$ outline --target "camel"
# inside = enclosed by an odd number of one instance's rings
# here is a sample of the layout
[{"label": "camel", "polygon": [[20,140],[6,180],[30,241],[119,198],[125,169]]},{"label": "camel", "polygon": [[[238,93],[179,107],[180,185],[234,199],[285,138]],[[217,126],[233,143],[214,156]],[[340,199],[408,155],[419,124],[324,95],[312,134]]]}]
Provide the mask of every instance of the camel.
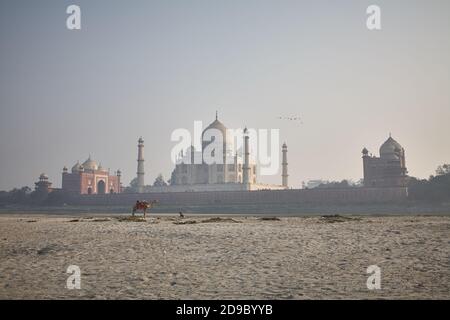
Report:
[{"label": "camel", "polygon": [[149,202],[145,201],[136,201],[136,204],[133,206],[132,211],[132,215],[134,216],[137,210],[143,210],[144,218],[146,218],[146,213],[147,209],[151,209],[158,201],[157,200],[153,200]]}]

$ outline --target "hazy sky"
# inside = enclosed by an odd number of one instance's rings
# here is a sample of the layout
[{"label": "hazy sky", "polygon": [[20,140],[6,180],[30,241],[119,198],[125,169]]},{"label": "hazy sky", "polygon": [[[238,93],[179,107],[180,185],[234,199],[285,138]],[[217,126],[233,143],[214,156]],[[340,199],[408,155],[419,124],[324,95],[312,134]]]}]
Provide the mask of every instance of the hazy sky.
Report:
[{"label": "hazy sky", "polygon": [[[145,139],[146,183],[151,183],[159,172],[168,178],[173,168],[169,152],[175,144],[169,140],[173,130],[179,128],[193,129],[193,120],[213,121],[216,109],[223,123],[229,127],[280,128],[282,140],[288,143],[290,184],[296,186],[309,179],[358,179],[362,177],[361,148],[366,147],[376,154],[389,133],[405,148],[407,167],[412,176],[425,177],[433,173],[437,165],[450,161],[450,0],[400,1],[363,0],[343,1],[226,0],[94,1],[33,1],[1,0],[0,5],[0,189],[33,184],[41,172],[46,172],[55,186],[60,186],[62,166],[71,167],[77,160],[84,161],[90,154],[106,168],[122,169],[125,185],[136,175],[137,138],[142,135]],[[82,31],[69,31],[66,27],[66,7],[71,4],[80,5],[82,13]],[[371,4],[380,5],[382,12],[382,31],[369,31],[366,27],[366,8]],[[303,123],[277,120],[277,116],[298,115],[303,118]],[[278,175],[259,179],[267,183],[281,183]]]}]

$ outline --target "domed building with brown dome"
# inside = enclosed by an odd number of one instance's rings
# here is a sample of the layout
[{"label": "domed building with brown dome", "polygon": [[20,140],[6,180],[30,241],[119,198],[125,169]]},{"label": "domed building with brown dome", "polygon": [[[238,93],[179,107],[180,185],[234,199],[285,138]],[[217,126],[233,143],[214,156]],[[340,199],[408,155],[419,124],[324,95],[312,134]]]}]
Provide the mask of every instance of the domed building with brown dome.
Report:
[{"label": "domed building with brown dome", "polygon": [[77,161],[71,169],[70,173],[66,167],[63,168],[62,179],[62,190],[66,192],[80,194],[106,194],[121,193],[121,182],[120,184],[121,173],[118,169],[113,176],[109,171],[104,168],[90,157],[81,164]]},{"label": "domed building with brown dome", "polygon": [[380,155],[379,158],[368,153],[370,152],[365,148],[362,151],[364,178],[364,187],[402,187],[407,185],[407,170],[405,160],[405,149],[395,140],[391,136],[382,144],[379,151]]}]

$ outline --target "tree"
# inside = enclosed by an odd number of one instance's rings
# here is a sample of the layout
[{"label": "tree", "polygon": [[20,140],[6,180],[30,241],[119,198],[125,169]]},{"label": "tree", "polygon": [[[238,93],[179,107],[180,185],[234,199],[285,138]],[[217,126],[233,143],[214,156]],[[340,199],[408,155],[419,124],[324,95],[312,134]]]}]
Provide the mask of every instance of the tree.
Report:
[{"label": "tree", "polygon": [[410,177],[408,184],[408,190],[409,198],[412,200],[428,202],[439,203],[450,201],[450,165],[446,164],[438,167],[436,171],[436,176],[430,176],[428,180],[424,179],[420,180],[416,178]]},{"label": "tree", "polygon": [[450,164],[445,164],[441,166],[438,166],[438,167],[436,171],[436,175],[438,175],[438,176],[450,174]]},{"label": "tree", "polygon": [[0,195],[0,203],[3,204],[29,204],[32,199],[31,194],[32,196],[32,190],[28,187],[26,186],[19,189],[15,188],[7,192],[2,191]]},{"label": "tree", "polygon": [[348,188],[352,187],[352,185],[349,181],[350,180],[343,180],[341,181],[323,182],[318,186],[316,187],[319,188]]},{"label": "tree", "polygon": [[135,178],[131,180],[129,184],[130,188],[135,189],[139,188],[138,187],[138,180],[136,176]]},{"label": "tree", "polygon": [[167,184],[162,174],[159,174],[156,178],[153,184],[154,187],[160,187],[167,186]]},{"label": "tree", "polygon": [[170,185],[175,185],[176,183],[176,176],[175,172],[177,171],[173,170],[171,174],[171,178],[166,182]]},{"label": "tree", "polygon": [[19,189],[16,189],[16,188],[11,191],[10,191],[12,203],[20,204],[24,204],[27,203],[30,198],[30,195],[32,190],[27,186],[26,186]]},{"label": "tree", "polygon": [[127,187],[123,188],[122,192],[125,193],[136,193],[138,190],[138,181],[137,177],[133,179],[132,179]]}]

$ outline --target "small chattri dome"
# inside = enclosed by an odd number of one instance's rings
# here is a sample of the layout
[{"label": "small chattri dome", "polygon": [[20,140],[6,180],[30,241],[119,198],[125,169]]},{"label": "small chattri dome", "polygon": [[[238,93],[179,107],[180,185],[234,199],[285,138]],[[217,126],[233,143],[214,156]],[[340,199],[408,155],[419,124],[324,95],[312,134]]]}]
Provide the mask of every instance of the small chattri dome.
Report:
[{"label": "small chattri dome", "polygon": [[48,177],[45,173],[41,173],[39,177],[40,180],[48,180]]},{"label": "small chattri dome", "polygon": [[73,173],[76,172],[80,171],[80,164],[78,160],[77,163],[73,166],[71,170]]},{"label": "small chattri dome", "polygon": [[368,155],[369,152],[367,148],[364,147],[362,151],[363,156],[364,155]]}]

